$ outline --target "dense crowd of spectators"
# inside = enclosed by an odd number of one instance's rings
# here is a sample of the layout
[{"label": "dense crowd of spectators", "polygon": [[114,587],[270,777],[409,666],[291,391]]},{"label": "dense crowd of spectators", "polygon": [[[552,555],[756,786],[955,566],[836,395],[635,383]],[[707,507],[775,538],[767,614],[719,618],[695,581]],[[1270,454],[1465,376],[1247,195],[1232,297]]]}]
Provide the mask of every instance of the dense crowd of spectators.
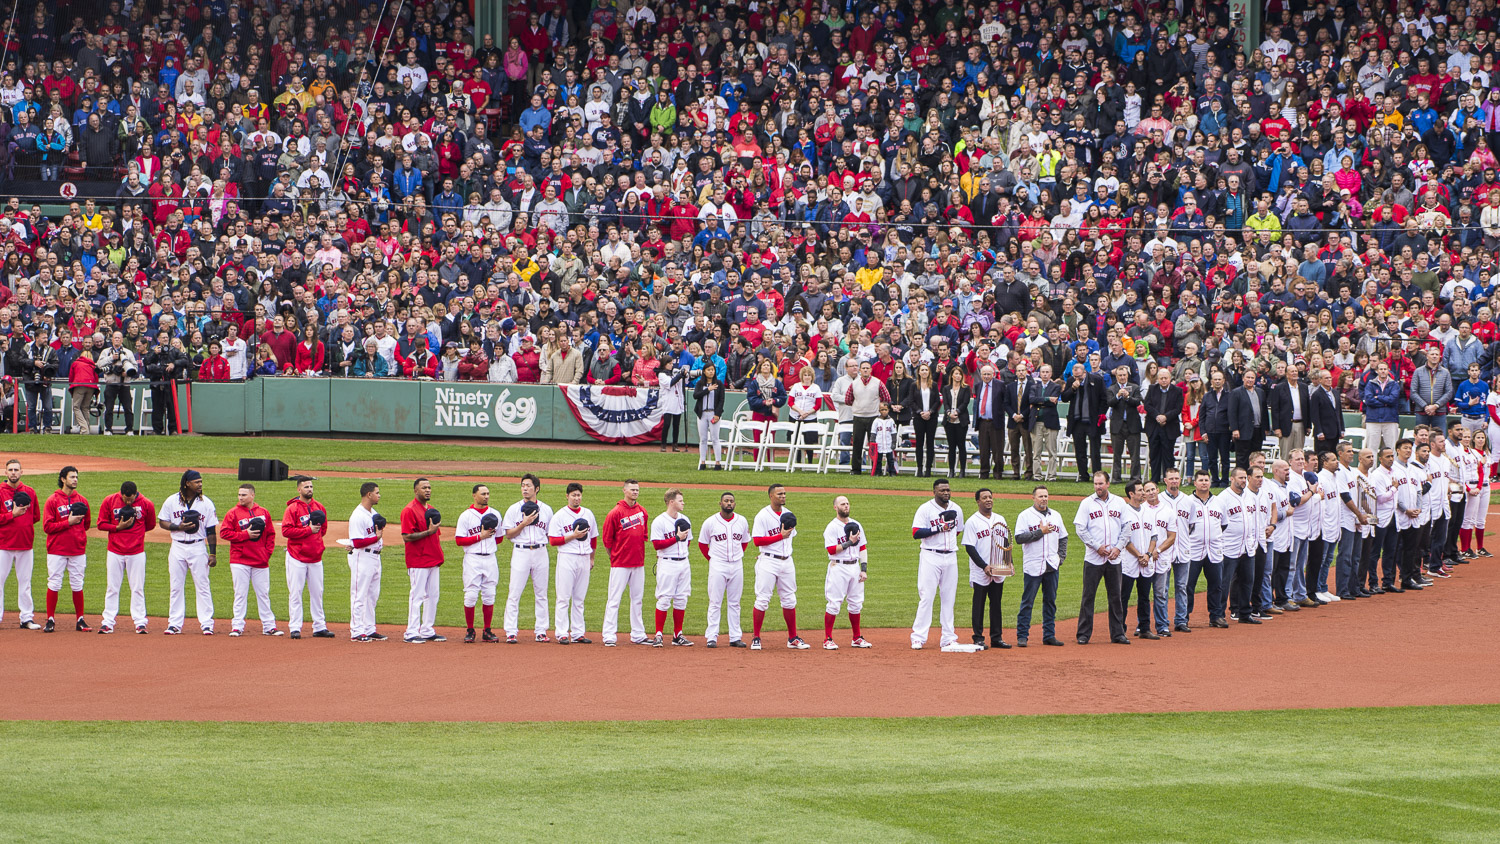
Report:
[{"label": "dense crowd of spectators", "polygon": [[[279,375],[658,385],[661,370],[766,395],[775,414],[806,378],[845,415],[864,362],[901,424],[939,410],[911,381],[947,389],[943,422],[972,424],[984,365],[1005,385],[1045,376],[1060,389],[1006,410],[1030,432],[1083,368],[1116,393],[1121,364],[1130,385],[1153,385],[1164,367],[1192,423],[1194,386],[1220,376],[1233,389],[1253,370],[1269,393],[1292,376],[1339,395],[1340,409],[1358,410],[1383,367],[1400,386],[1380,411],[1444,413],[1475,362],[1487,395],[1497,361],[1496,249],[1500,247],[1500,78],[1494,79],[1497,13],[1490,3],[1269,2],[1261,42],[1241,49],[1224,5],[966,2],[684,4],[652,0],[509,4],[508,44],[475,37],[469,7],[440,3],[113,3],[96,17],[31,1],[17,7],[0,76],[0,176],[13,186],[63,179],[106,189],[49,219],[34,196],[7,190],[0,298],[7,392],[54,377],[88,385],[106,348],[129,350],[139,378],[220,380]],[[786,391],[765,393],[762,361]]]}]

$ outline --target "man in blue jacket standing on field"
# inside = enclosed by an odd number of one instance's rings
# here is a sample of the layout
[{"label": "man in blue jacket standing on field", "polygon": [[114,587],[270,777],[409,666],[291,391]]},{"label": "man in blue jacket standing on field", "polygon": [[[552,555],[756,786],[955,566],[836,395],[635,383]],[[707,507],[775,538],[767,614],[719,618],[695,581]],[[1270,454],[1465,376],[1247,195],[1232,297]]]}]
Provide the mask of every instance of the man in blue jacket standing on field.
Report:
[{"label": "man in blue jacket standing on field", "polygon": [[1377,363],[1375,377],[1365,383],[1362,394],[1362,404],[1364,412],[1365,446],[1378,454],[1382,447],[1394,447],[1399,431],[1398,419],[1401,391],[1401,383],[1390,377],[1390,366],[1384,361]]}]

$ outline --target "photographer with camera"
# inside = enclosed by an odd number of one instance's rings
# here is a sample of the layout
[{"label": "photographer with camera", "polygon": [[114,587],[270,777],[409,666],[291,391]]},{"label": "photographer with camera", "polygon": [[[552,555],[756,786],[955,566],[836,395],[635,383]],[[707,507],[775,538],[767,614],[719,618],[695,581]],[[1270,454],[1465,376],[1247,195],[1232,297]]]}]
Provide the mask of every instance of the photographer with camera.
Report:
[{"label": "photographer with camera", "polygon": [[189,372],[190,364],[186,354],[172,344],[169,332],[165,329],[158,331],[143,359],[144,372],[150,382],[153,432],[158,435],[167,435],[173,433],[177,426],[177,413],[172,394],[178,383],[185,380]]},{"label": "photographer with camera", "polygon": [[124,335],[116,330],[111,336],[109,346],[98,353],[97,365],[103,384],[103,416],[101,422],[101,433],[111,436],[116,403],[123,405],[126,436],[135,435],[135,417],[129,384],[139,376],[139,368],[135,354],[124,346]]},{"label": "photographer with camera", "polygon": [[[7,357],[7,369],[22,383],[27,399],[27,430],[37,434],[51,427],[53,410],[51,382],[58,369],[57,353],[50,344],[49,332],[41,322],[31,325],[32,339],[21,344],[13,339]],[[37,410],[40,404],[41,417],[39,425]]]}]

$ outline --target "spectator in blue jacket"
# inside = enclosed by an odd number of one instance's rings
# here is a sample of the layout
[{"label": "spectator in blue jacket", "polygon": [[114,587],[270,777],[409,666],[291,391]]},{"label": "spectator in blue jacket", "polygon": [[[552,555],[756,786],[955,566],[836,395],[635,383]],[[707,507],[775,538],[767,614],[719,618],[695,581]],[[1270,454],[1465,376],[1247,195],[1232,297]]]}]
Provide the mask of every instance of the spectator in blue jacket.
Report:
[{"label": "spectator in blue jacket", "polygon": [[1453,381],[1457,382],[1463,378],[1472,364],[1482,364],[1485,353],[1485,345],[1480,339],[1472,334],[1472,325],[1469,320],[1463,320],[1459,323],[1457,335],[1449,339],[1445,346],[1443,360],[1451,373]]},{"label": "spectator in blue jacket", "polygon": [[1401,382],[1391,377],[1389,364],[1381,360],[1376,366],[1376,375],[1365,383],[1362,394],[1365,434],[1365,445],[1378,454],[1381,447],[1386,446],[1394,447],[1398,437],[1398,419],[1401,397]]}]

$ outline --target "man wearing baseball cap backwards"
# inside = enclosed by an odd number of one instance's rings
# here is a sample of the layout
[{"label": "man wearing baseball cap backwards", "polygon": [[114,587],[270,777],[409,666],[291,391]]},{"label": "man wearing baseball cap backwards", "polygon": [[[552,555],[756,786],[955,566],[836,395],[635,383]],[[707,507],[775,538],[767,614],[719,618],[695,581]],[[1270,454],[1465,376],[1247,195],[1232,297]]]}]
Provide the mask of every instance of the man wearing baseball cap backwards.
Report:
[{"label": "man wearing baseball cap backwards", "polygon": [[185,618],[185,581],[190,572],[193,578],[198,618],[203,635],[214,635],[214,610],[208,571],[216,565],[217,521],[215,506],[203,493],[202,475],[197,471],[189,469],[181,477],[179,492],[168,497],[163,503],[158,516],[158,526],[172,534],[172,544],[168,554],[169,598],[168,635],[180,635]]},{"label": "man wearing baseball cap backwards", "polygon": [[275,527],[267,510],[255,502],[255,487],[247,482],[237,489],[237,505],[228,510],[219,533],[231,546],[230,570],[233,584],[233,614],[230,637],[242,636],[246,616],[249,590],[254,587],[263,636],[280,636],[269,594],[269,558],[275,546]]}]

